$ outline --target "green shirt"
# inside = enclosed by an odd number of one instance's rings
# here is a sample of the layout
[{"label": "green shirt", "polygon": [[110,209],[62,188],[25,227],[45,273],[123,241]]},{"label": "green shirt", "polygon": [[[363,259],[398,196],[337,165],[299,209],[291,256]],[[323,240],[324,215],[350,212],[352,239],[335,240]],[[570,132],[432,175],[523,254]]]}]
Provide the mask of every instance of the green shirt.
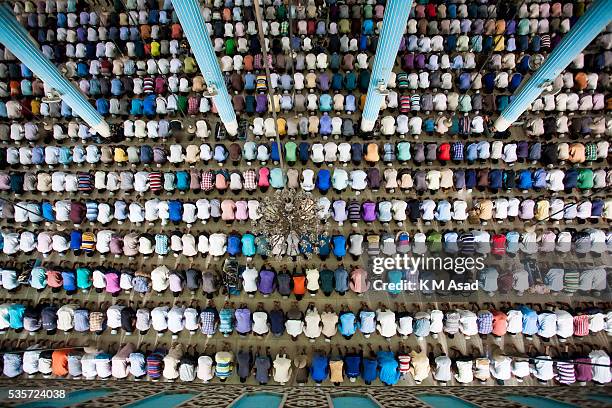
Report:
[{"label": "green shirt", "polygon": [[81,289],[87,289],[91,287],[92,285],[92,274],[90,270],[86,268],[80,267],[76,269],[77,287]]},{"label": "green shirt", "polygon": [[236,43],[234,38],[230,38],[226,40],[225,45],[225,49],[226,55],[231,56],[235,55],[236,49]]},{"label": "green shirt", "polygon": [[464,112],[468,112],[472,110],[471,97],[468,95],[463,94],[465,95],[460,95],[458,101],[458,107],[459,111]]},{"label": "green shirt", "polygon": [[274,188],[278,188],[276,189],[283,188],[285,185],[285,176],[283,173],[282,169],[278,168],[273,168],[270,173],[270,185]]},{"label": "green shirt", "polygon": [[284,4],[282,4],[276,7],[276,18],[281,21],[285,20],[287,16],[287,10]]},{"label": "green shirt", "polygon": [[285,149],[286,155],[285,157],[287,162],[293,162],[297,161],[296,153],[297,147],[296,143],[292,142],[289,142],[285,144]]},{"label": "green shirt", "polygon": [[184,64],[184,72],[187,73],[194,73],[196,70],[195,61],[193,57],[188,56],[188,57],[185,58],[183,62]]},{"label": "green shirt", "polygon": [[178,95],[177,98],[177,103],[178,111],[186,113],[188,109],[188,100],[186,96],[182,95]]},{"label": "green shirt", "polygon": [[328,293],[333,291],[334,285],[334,272],[328,269],[323,269],[325,270],[321,270],[319,276],[320,286],[323,292]]},{"label": "green shirt", "polygon": [[346,33],[350,32],[350,21],[347,19],[341,19],[339,23],[339,28],[338,28],[340,33]]},{"label": "green shirt", "polygon": [[529,34],[530,24],[529,19],[521,19],[517,25],[516,30],[517,35],[527,35]]},{"label": "green shirt", "polygon": [[399,142],[397,146],[398,153],[397,155],[397,159],[401,161],[407,161],[411,159],[410,147],[410,143],[408,142]]},{"label": "green shirt", "polygon": [[585,160],[588,161],[593,161],[597,160],[597,147],[595,143],[589,143],[585,145]]},{"label": "green shirt", "polygon": [[579,189],[589,189],[593,188],[594,183],[593,182],[594,174],[593,176],[593,171],[590,169],[581,169],[579,172],[578,178],[577,185]]},{"label": "green shirt", "polygon": [[371,19],[373,16],[373,9],[372,5],[366,4],[363,8],[363,17],[366,19]]}]

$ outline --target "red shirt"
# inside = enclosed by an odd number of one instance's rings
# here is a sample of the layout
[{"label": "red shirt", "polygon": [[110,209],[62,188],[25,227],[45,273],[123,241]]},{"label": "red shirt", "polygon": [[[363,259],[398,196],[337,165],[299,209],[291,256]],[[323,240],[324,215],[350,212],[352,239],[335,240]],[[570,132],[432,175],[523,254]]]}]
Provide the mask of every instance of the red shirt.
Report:
[{"label": "red shirt", "polygon": [[264,167],[259,169],[258,186],[261,187],[269,187],[269,174],[270,172],[268,168]]},{"label": "red shirt", "polygon": [[435,18],[436,16],[436,8],[433,3],[430,3],[426,5],[426,11],[427,17],[431,18]]},{"label": "red shirt", "polygon": [[303,275],[297,275],[293,277],[293,293],[297,295],[304,295],[305,293],[305,276]]},{"label": "red shirt", "polygon": [[438,155],[438,159],[446,161],[451,160],[450,153],[450,151],[451,147],[449,143],[444,143],[439,146]]},{"label": "red shirt", "polygon": [[504,312],[497,310],[492,310],[493,320],[493,326],[492,333],[496,336],[500,336],[500,337],[505,335],[507,331],[507,316]]},{"label": "red shirt", "polygon": [[495,234],[492,238],[492,250],[491,252],[495,255],[502,255],[506,253],[506,236],[503,234]]}]

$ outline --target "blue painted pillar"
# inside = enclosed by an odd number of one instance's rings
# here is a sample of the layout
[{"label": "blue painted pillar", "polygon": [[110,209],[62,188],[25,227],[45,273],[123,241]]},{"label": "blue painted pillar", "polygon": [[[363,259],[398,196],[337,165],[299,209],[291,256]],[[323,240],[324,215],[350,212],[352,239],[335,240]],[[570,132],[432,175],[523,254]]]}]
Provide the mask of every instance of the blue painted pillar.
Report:
[{"label": "blue painted pillar", "polygon": [[9,50],[39,78],[60,94],[61,99],[71,107],[73,112],[86,122],[94,132],[104,137],[110,137],[110,127],[104,119],[90,103],[84,95],[60,73],[56,66],[48,60],[40,50],[37,43],[32,39],[27,31],[16,19],[8,3],[2,3],[0,7],[0,42]]},{"label": "blue painted pillar", "polygon": [[385,8],[381,30],[375,56],[365,104],[361,122],[361,130],[367,132],[372,131],[379,114],[380,108],[385,96],[384,92],[388,83],[391,73],[393,69],[403,34],[406,28],[407,22],[412,4],[412,0],[388,0]]},{"label": "blue painted pillar", "polygon": [[229,134],[236,135],[238,131],[238,125],[235,113],[214,49],[208,33],[198,0],[172,0],[173,6],[178,17],[184,32],[188,40],[202,74],[209,88],[213,88],[217,94],[213,96],[213,100],[223,123]]},{"label": "blue painted pillar", "polygon": [[612,0],[595,0],[582,16],[554,49],[542,65],[515,93],[511,102],[504,110],[496,121],[494,126],[497,131],[504,131],[517,120],[520,116],[541,93],[546,85],[555,80],[558,76],[576,57],[612,20]]}]

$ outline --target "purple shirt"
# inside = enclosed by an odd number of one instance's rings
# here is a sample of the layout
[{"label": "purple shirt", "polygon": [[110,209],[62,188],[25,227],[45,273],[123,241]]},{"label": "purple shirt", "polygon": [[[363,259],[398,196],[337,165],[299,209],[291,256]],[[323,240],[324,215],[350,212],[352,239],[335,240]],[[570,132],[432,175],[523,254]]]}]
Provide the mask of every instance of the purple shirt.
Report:
[{"label": "purple shirt", "polygon": [[248,308],[240,308],[235,310],[236,326],[236,331],[239,333],[248,333],[252,330],[251,313]]},{"label": "purple shirt", "polygon": [[372,222],[376,221],[376,206],[375,202],[367,201],[363,203],[362,208],[362,217],[365,222]]},{"label": "purple shirt", "polygon": [[275,287],[275,276],[276,276],[274,272],[269,270],[264,269],[260,271],[259,278],[258,287],[259,291],[263,294],[270,294],[274,291]]}]

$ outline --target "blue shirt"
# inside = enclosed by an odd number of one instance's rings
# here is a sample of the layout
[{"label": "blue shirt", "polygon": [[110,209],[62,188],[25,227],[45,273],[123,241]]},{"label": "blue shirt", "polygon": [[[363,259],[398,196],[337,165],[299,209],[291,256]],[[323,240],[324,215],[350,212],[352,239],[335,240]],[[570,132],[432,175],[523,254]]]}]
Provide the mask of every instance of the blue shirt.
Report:
[{"label": "blue shirt", "polygon": [[472,143],[467,145],[466,150],[466,159],[469,161],[475,161],[478,157],[478,144],[476,143]]},{"label": "blue shirt", "polygon": [[273,142],[271,146],[271,152],[270,156],[273,161],[280,161],[280,156],[278,143],[277,142]]},{"label": "blue shirt", "polygon": [[43,218],[44,219],[48,221],[54,221],[55,219],[55,215],[54,211],[53,206],[50,202],[46,201],[44,201],[41,205],[41,214]]},{"label": "blue shirt", "polygon": [[346,254],[346,238],[342,235],[336,235],[332,237],[333,247],[333,252],[336,257],[344,257]]},{"label": "blue shirt", "polygon": [[524,169],[519,172],[517,187],[522,190],[527,190],[532,188],[533,184],[531,171],[527,169]]},{"label": "blue shirt", "polygon": [[231,256],[235,256],[240,254],[241,252],[241,237],[235,234],[231,234],[228,238],[227,245],[227,251]]},{"label": "blue shirt", "polygon": [[363,364],[362,379],[366,382],[370,382],[375,381],[378,375],[377,371],[378,361],[367,358],[363,358]]},{"label": "blue shirt", "polygon": [[380,381],[388,385],[393,385],[397,383],[400,377],[399,369],[399,364],[394,355],[392,351],[380,351],[377,353],[377,357],[380,373]]},{"label": "blue shirt", "polygon": [[502,170],[496,169],[498,170],[492,170],[489,174],[489,184],[490,188],[498,189],[502,188],[503,177],[503,173]]},{"label": "blue shirt", "polygon": [[184,191],[189,189],[190,182],[189,178],[189,174],[185,171],[178,171],[176,174],[176,185],[178,190],[180,190]]},{"label": "blue shirt", "polygon": [[536,312],[525,305],[520,306],[520,310],[522,313],[522,333],[526,335],[533,335],[537,333],[538,329],[538,318]]},{"label": "blue shirt", "polygon": [[344,359],[345,365],[345,369],[346,375],[350,378],[357,378],[360,374],[361,356],[357,355],[346,355]]},{"label": "blue shirt", "polygon": [[299,153],[299,160],[302,162],[307,162],[309,159],[309,144],[306,142],[301,142],[299,145],[298,149]]},{"label": "blue shirt", "polygon": [[143,106],[143,111],[144,115],[151,117],[156,115],[156,96],[152,94],[151,95],[147,95],[144,99]]},{"label": "blue shirt", "polygon": [[324,115],[320,117],[319,125],[320,133],[324,135],[330,135],[332,132],[332,121],[330,116],[328,115]]},{"label": "blue shirt", "polygon": [[73,250],[79,250],[81,247],[82,239],[82,235],[80,231],[74,231],[70,232],[70,249]]},{"label": "blue shirt", "polygon": [[356,102],[354,94],[350,94],[346,96],[344,101],[345,105],[345,111],[352,112],[356,111]]},{"label": "blue shirt", "polygon": [[168,203],[169,219],[173,222],[180,222],[182,219],[182,204],[180,201],[176,200],[170,200]]},{"label": "blue shirt", "polygon": [[143,104],[142,100],[137,98],[132,98],[131,103],[130,115],[140,116],[143,112]]},{"label": "blue shirt", "polygon": [[335,291],[342,293],[348,291],[349,287],[348,282],[349,276],[347,270],[341,267],[334,271]]},{"label": "blue shirt", "polygon": [[430,326],[431,324],[430,319],[425,318],[421,318],[419,319],[415,319],[413,323],[413,331],[416,337],[425,337],[429,335],[430,331]]},{"label": "blue shirt", "polygon": [[76,274],[72,271],[67,270],[69,271],[62,271],[61,274],[62,274],[63,286],[64,290],[69,291],[73,291],[77,290],[76,279]]},{"label": "blue shirt", "polygon": [[547,174],[546,170],[542,169],[538,169],[534,172],[533,179],[533,187],[536,188],[546,188],[547,183],[546,182],[546,178]]},{"label": "blue shirt", "polygon": [[376,325],[375,312],[371,311],[364,310],[359,313],[360,323],[360,331],[365,334],[373,333],[376,329]]},{"label": "blue shirt", "polygon": [[328,94],[322,94],[319,99],[319,110],[322,112],[328,112],[332,110],[332,105],[331,107],[332,101],[332,97]]},{"label": "blue shirt", "polygon": [[351,312],[345,312],[340,314],[339,319],[339,323],[338,328],[342,336],[352,336],[356,331],[358,326],[355,315]]},{"label": "blue shirt", "polygon": [[312,358],[312,363],[310,369],[312,379],[316,382],[320,382],[324,381],[327,377],[329,373],[329,366],[328,368],[329,361],[328,357],[318,354],[314,354]]},{"label": "blue shirt", "polygon": [[330,171],[326,169],[323,169],[318,172],[316,185],[317,184],[318,189],[323,192],[328,191],[331,185],[331,175]]},{"label": "blue shirt", "polygon": [[18,330],[23,328],[23,322],[25,307],[23,304],[15,303],[17,304],[11,304],[8,311],[9,313],[9,322],[10,328]]},{"label": "blue shirt", "polygon": [[[399,284],[403,278],[404,274],[401,270],[394,269],[387,272],[387,279],[388,283],[390,283]],[[402,291],[397,288],[393,288],[395,289],[387,289],[387,291],[391,294],[398,294]]]},{"label": "blue shirt", "polygon": [[255,238],[253,234],[247,233],[241,237],[242,251],[243,255],[249,257],[255,255],[256,251],[255,242]]}]

